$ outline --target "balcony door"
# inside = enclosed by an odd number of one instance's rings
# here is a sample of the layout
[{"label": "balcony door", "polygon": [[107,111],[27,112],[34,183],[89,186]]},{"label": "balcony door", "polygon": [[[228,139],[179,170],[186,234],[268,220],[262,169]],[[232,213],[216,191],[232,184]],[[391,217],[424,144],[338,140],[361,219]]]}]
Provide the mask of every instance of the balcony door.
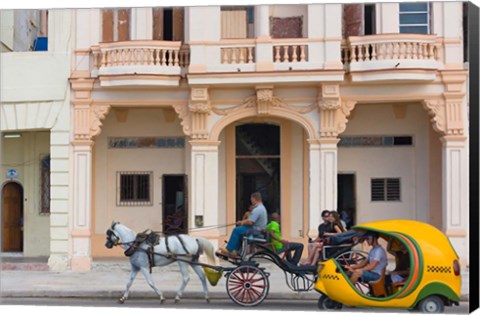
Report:
[{"label": "balcony door", "polygon": [[162,202],[163,206],[163,232],[170,235],[175,234],[188,234],[188,199],[187,188],[188,184],[186,175],[182,174],[178,175],[163,175],[162,185],[163,189],[162,194],[163,198]]},{"label": "balcony door", "polygon": [[153,40],[176,41],[184,41],[184,8],[154,8],[153,11]]}]

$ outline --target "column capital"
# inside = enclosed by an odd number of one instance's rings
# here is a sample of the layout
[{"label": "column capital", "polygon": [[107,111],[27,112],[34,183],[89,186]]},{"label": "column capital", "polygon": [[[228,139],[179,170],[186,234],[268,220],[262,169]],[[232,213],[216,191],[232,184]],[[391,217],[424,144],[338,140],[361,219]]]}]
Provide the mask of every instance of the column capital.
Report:
[{"label": "column capital", "polygon": [[190,143],[192,147],[214,147],[218,148],[221,143],[221,141],[202,140],[192,140],[188,142]]}]

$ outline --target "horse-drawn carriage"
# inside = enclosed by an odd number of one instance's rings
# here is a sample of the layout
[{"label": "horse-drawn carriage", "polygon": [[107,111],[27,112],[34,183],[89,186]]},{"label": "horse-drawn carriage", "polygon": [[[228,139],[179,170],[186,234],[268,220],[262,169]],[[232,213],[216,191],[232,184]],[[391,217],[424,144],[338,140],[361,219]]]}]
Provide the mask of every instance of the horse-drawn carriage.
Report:
[{"label": "horse-drawn carriage", "polygon": [[[270,249],[266,237],[244,236],[241,254],[236,257],[225,256],[221,258],[231,263],[231,267],[218,266],[214,263],[213,246],[208,240],[201,238],[194,238],[184,235],[180,238],[173,236],[162,238],[159,244],[150,248],[145,244],[139,244],[130,259],[132,266],[132,273],[126,290],[119,302],[124,302],[128,296],[128,291],[137,272],[141,270],[148,282],[163,302],[163,295],[154,285],[148,272],[149,260],[157,267],[178,261],[183,277],[181,289],[177,292],[176,301],[180,299],[188,279],[186,264],[190,264],[202,282],[206,300],[209,300],[205,277],[200,267],[203,267],[210,282],[215,284],[223,274],[226,278],[226,290],[229,297],[238,305],[247,306],[259,305],[267,296],[269,291],[269,272],[260,266],[266,259],[284,271],[287,286],[297,293],[314,289],[321,294],[318,305],[322,309],[339,309],[343,305],[365,307],[417,308],[424,312],[441,312],[444,305],[459,304],[461,279],[459,259],[447,237],[430,225],[416,221],[396,220],[388,220],[359,225],[349,231],[332,238],[324,244],[320,261],[317,266],[299,266],[291,263]],[[408,252],[410,264],[410,273],[400,287],[394,288],[392,284],[386,285],[384,271],[379,281],[351,285],[345,266],[356,264],[366,259],[368,254],[355,246],[360,243],[367,232],[377,232],[389,246],[398,241],[405,246]],[[135,242],[135,233],[122,225],[114,223],[107,233],[107,247],[122,244],[127,251]],[[209,264],[200,263],[197,258],[203,251],[209,259]],[[366,292],[360,287],[367,287]]]},{"label": "horse-drawn carriage", "polygon": [[[292,290],[298,292],[305,292],[313,289],[318,277],[317,266],[306,266],[293,264],[270,248],[268,237],[250,235],[243,237],[242,250],[239,256],[227,256],[217,255],[222,259],[231,263],[233,265],[228,267],[216,265],[212,259],[213,247],[209,241],[200,237],[192,238],[187,235],[162,237],[157,245],[147,242],[148,237],[139,238],[133,231],[118,223],[113,223],[111,227],[107,232],[107,247],[111,248],[116,245],[124,245],[125,254],[131,257],[132,273],[127,288],[119,302],[123,303],[128,297],[128,291],[138,270],[142,272],[149,284],[159,296],[161,301],[164,301],[163,295],[155,286],[151,277],[148,272],[154,266],[162,266],[177,261],[184,279],[180,289],[177,293],[176,301],[180,300],[188,278],[185,264],[190,264],[202,282],[206,300],[209,300],[205,277],[198,268],[202,267],[210,284],[215,285],[223,274],[226,279],[226,291],[229,297],[237,304],[243,306],[256,306],[263,302],[269,291],[269,277],[270,273],[260,266],[262,262],[268,261],[274,264],[284,272],[287,286]],[[330,244],[324,245],[321,259],[325,260],[331,258],[336,259],[340,264],[353,263],[358,259],[365,259],[366,253],[353,248],[359,241],[362,233],[353,231],[336,238],[332,236]],[[199,262],[198,257],[203,251],[209,259],[209,264]]]}]

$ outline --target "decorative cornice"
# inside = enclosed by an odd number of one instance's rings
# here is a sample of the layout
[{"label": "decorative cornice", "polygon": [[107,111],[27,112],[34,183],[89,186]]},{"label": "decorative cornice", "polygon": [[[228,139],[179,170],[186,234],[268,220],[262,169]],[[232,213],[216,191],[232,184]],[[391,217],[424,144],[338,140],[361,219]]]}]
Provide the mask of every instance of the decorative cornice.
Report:
[{"label": "decorative cornice", "polygon": [[427,111],[431,119],[432,126],[435,131],[443,135],[447,134],[446,133],[445,116],[445,109],[444,111],[445,106],[442,100],[434,99],[427,99],[422,102],[423,106]]},{"label": "decorative cornice", "polygon": [[107,115],[111,107],[110,105],[97,105],[90,109],[93,115],[92,120],[92,122],[90,128],[90,135],[92,138],[99,134],[101,130],[102,122]]},{"label": "decorative cornice", "polygon": [[176,104],[172,105],[175,111],[179,116],[181,125],[183,129],[184,134],[188,136],[190,136],[191,132],[189,131],[191,131],[190,127],[191,121],[189,113],[189,108],[187,105],[179,104]]}]

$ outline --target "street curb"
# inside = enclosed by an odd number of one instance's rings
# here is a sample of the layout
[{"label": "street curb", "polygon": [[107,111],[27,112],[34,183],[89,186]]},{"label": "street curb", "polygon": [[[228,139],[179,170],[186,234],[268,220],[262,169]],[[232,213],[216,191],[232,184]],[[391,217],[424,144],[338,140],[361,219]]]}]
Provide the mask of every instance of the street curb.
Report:
[{"label": "street curb", "polygon": [[[96,291],[67,291],[63,290],[53,291],[27,291],[23,290],[19,291],[9,290],[0,292],[0,297],[7,298],[93,298],[108,298],[117,299],[122,296],[124,290]],[[274,300],[306,300],[315,301],[319,299],[319,294],[304,293],[270,292],[267,297],[267,299]],[[140,299],[138,298],[151,299],[158,299],[158,296],[152,291],[131,291],[128,298]],[[204,299],[203,292],[185,292],[183,296],[184,299]],[[226,292],[209,292],[210,298],[213,299],[229,299],[229,298]],[[167,300],[175,298],[176,291],[163,291],[164,296]],[[469,302],[469,295],[462,295],[460,298],[460,302]]]}]

